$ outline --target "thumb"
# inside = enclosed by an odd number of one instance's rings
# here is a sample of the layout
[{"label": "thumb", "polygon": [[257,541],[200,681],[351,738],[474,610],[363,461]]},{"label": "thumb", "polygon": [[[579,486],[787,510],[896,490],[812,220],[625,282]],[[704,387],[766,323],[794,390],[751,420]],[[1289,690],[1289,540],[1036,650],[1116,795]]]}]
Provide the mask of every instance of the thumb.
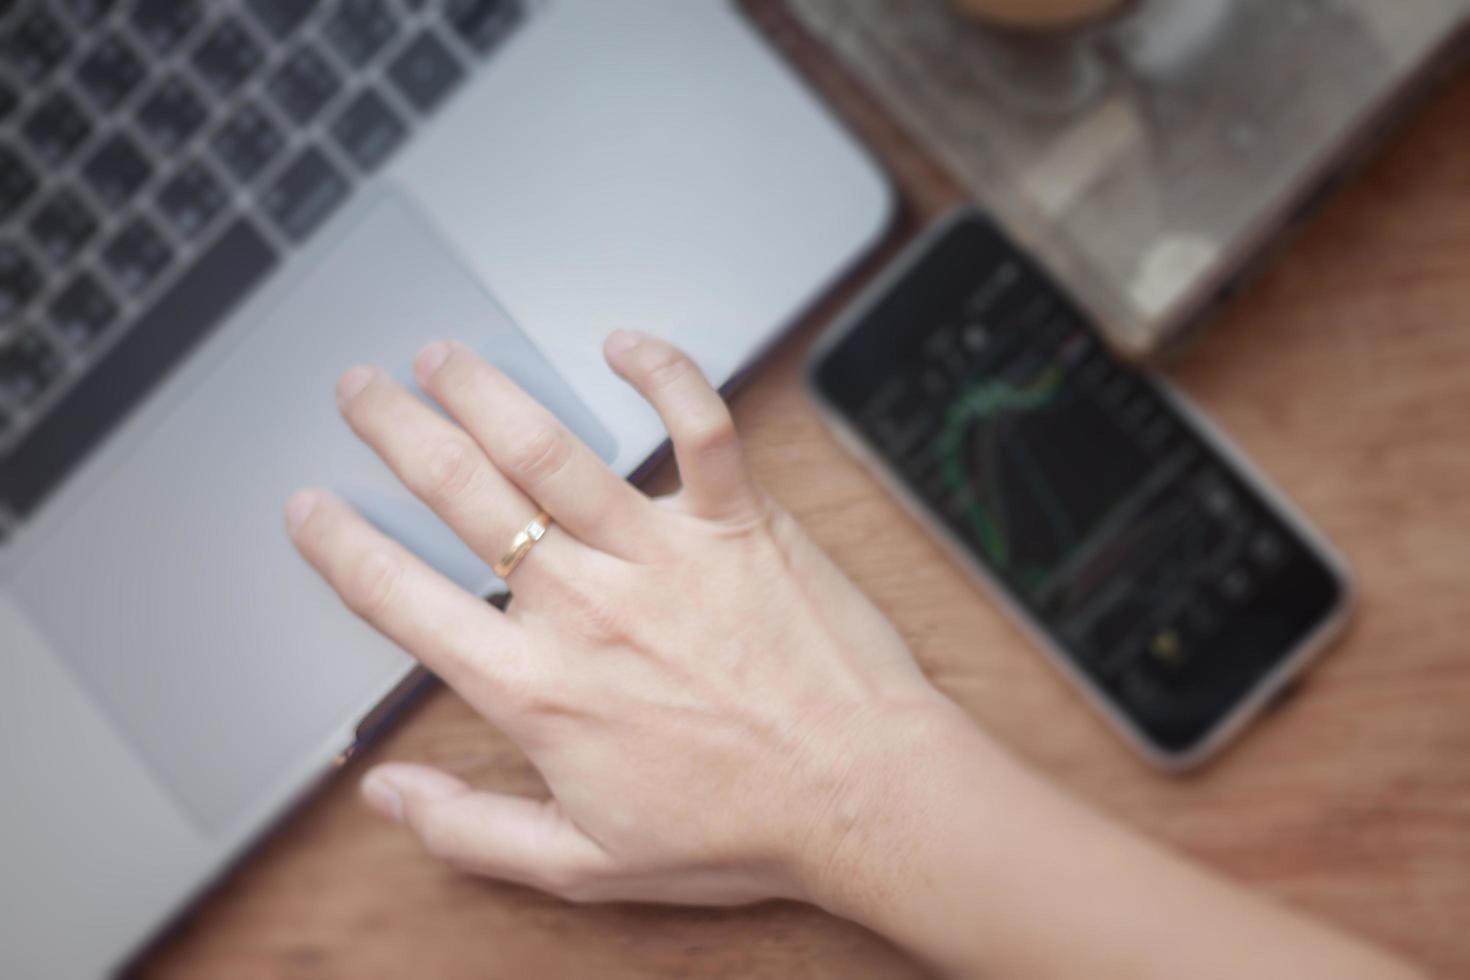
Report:
[{"label": "thumb", "polygon": [[364,778],[360,790],[370,806],[385,817],[410,826],[430,853],[466,871],[531,886],[575,901],[596,895],[599,883],[610,877],[611,861],[601,847],[572,823],[555,799],[541,800],[475,790],[461,779],[434,767],[396,762],[375,767]]}]

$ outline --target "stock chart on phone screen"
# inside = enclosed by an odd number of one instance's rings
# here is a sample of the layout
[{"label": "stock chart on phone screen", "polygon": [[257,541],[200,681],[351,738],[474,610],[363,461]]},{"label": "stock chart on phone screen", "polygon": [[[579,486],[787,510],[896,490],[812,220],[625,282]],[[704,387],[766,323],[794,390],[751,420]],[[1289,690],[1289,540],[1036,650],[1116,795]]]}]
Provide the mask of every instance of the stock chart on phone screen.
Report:
[{"label": "stock chart on phone screen", "polygon": [[1155,385],[1109,354],[1086,326],[1051,293],[1034,285],[1017,265],[1001,265],[924,337],[924,342],[872,392],[858,418],[861,430],[969,555],[996,577],[1086,670],[1133,702],[1159,702],[1184,693],[1196,665],[1234,613],[1244,609],[1292,558],[1293,540],[1226,468]]}]

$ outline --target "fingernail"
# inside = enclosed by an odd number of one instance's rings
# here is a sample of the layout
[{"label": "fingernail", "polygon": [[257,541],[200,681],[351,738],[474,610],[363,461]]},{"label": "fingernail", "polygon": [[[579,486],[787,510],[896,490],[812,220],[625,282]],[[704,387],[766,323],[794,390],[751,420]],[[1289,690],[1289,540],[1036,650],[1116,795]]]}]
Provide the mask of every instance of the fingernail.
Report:
[{"label": "fingernail", "polygon": [[319,496],[315,491],[303,490],[293,495],[288,501],[285,512],[288,531],[293,534],[298,530],[311,514],[318,502]]},{"label": "fingernail", "polygon": [[403,800],[396,788],[384,777],[376,773],[368,773],[361,785],[362,795],[369,806],[381,815],[396,822],[401,822],[403,817]]},{"label": "fingernail", "polygon": [[451,346],[443,341],[435,341],[424,347],[415,359],[414,370],[416,380],[421,384],[425,382],[440,369],[451,353]]},{"label": "fingernail", "polygon": [[622,330],[617,330],[610,335],[607,341],[607,350],[616,353],[623,353],[634,349],[645,339],[645,335],[634,331]]},{"label": "fingernail", "polygon": [[373,379],[376,373],[372,367],[358,366],[350,369],[342,375],[338,382],[336,390],[336,397],[339,408],[344,407],[366,387]]}]

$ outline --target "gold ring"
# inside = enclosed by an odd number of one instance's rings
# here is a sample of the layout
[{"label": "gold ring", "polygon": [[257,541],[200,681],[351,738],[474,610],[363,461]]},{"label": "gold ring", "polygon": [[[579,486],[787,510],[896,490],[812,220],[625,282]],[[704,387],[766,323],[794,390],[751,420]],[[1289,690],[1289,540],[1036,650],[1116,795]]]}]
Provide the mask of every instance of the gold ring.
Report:
[{"label": "gold ring", "polygon": [[544,536],[552,523],[550,516],[544,511],[540,511],[513,539],[509,547],[498,562],[493,565],[493,571],[501,580],[506,580],[526,556],[534,545]]}]

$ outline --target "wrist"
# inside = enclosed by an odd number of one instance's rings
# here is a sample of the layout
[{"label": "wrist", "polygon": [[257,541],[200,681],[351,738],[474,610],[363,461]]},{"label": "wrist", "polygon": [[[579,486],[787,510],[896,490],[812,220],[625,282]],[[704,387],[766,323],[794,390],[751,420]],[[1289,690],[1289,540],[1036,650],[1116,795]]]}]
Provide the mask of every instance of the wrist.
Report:
[{"label": "wrist", "polygon": [[853,920],[891,937],[898,930],[893,921],[913,905],[913,891],[934,858],[926,852],[956,818],[982,824],[984,815],[971,812],[975,788],[996,785],[1017,769],[1007,755],[951,701],[937,694],[933,699],[889,708],[863,728],[861,748],[852,761],[854,774],[834,796],[804,849],[799,875],[806,900],[838,916]]},{"label": "wrist", "polygon": [[1413,976],[1413,972],[1371,948],[1273,907],[1171,855],[1048,786],[994,743],[951,703],[890,714],[863,746],[862,779],[847,780],[847,790],[824,825],[826,834],[806,868],[806,898],[834,914],[856,921],[911,951],[946,976],[1186,975],[1201,962],[1215,963],[1222,975]]}]

